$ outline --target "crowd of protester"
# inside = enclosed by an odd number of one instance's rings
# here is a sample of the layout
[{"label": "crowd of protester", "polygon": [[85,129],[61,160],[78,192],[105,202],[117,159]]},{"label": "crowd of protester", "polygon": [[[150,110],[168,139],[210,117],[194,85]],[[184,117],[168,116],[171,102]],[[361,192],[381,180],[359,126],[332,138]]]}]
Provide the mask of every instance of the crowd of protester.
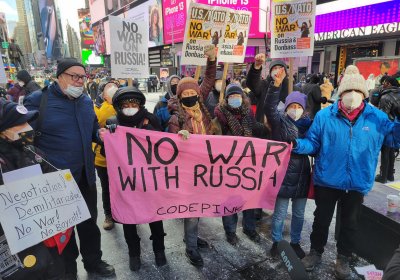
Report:
[{"label": "crowd of protester", "polygon": [[[269,251],[273,257],[278,257],[277,245],[283,238],[282,233],[290,202],[291,210],[290,245],[303,263],[307,271],[311,271],[320,263],[336,205],[340,205],[340,231],[337,241],[337,255],[334,270],[337,279],[347,279],[351,273],[349,262],[352,255],[357,222],[363,198],[372,188],[375,180],[383,183],[394,180],[394,160],[400,144],[400,124],[396,121],[400,114],[399,74],[382,76],[378,87],[371,88],[355,66],[349,65],[334,88],[332,75],[311,74],[294,81],[293,91],[289,92],[288,66],[281,59],[269,63],[267,78],[261,78],[265,64],[265,54],[257,54],[246,76],[227,81],[227,87],[223,89],[223,75],[217,69],[214,46],[204,49],[208,59],[204,76],[198,81],[191,77],[170,76],[164,84],[166,91],[152,113],[146,110],[146,96],[139,90],[137,79],[129,86],[109,77],[87,77],[84,66],[72,58],[58,62],[56,77],[41,89],[26,70],[18,71],[16,84],[2,93],[0,112],[0,161],[2,173],[39,163],[45,172],[52,172],[54,168],[71,170],[90,211],[92,217],[70,230],[66,247],[57,251],[57,242],[45,242],[38,245],[42,250],[47,247],[49,261],[37,269],[37,274],[21,269],[15,274],[18,279],[77,279],[77,259],[80,253],[86,270],[104,277],[115,275],[114,267],[102,260],[100,231],[97,225],[96,171],[101,183],[105,230],[112,230],[115,222],[112,217],[109,184],[103,138],[108,128],[118,125],[178,134],[187,139],[189,134],[208,135],[228,135],[240,137],[252,137],[290,143],[293,147],[288,168],[276,200],[271,227],[272,246]],[[208,246],[208,242],[198,236],[199,218],[185,218],[183,236],[188,260],[195,266],[203,266],[203,259],[198,248]],[[135,225],[123,223],[123,230],[129,253],[129,267],[133,272],[141,268],[140,238]],[[305,209],[312,181],[314,190],[316,209],[310,238],[311,248],[307,254],[301,246]],[[156,265],[161,267],[167,263],[164,241],[166,235],[162,221],[149,223]],[[252,242],[261,243],[256,225],[261,209],[250,209],[242,212],[243,232]],[[221,217],[226,239],[233,247],[238,243],[237,228],[238,214]],[[384,279],[395,279],[400,273],[398,251],[388,266]],[[380,173],[374,178],[380,152],[381,156]],[[76,233],[79,237],[79,249],[76,240]],[[4,183],[0,174],[0,184]]]}]

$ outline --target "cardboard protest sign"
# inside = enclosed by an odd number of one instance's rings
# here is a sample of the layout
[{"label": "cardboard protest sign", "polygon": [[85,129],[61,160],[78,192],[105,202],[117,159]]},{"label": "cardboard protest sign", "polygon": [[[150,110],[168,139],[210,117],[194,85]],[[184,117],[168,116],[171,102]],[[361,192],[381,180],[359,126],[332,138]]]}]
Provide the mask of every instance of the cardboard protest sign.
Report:
[{"label": "cardboard protest sign", "polygon": [[182,56],[181,65],[192,65],[203,66],[207,64],[207,59],[204,55],[204,47],[213,43],[218,48],[225,38],[226,23],[229,17],[229,9],[217,6],[211,6],[190,2],[186,24],[185,35],[182,50]]},{"label": "cardboard protest sign", "polygon": [[259,208],[274,209],[275,200],[286,172],[291,150],[289,145],[284,143],[244,137],[191,135],[188,140],[183,140],[179,135],[118,126],[115,133],[106,135],[105,142],[110,189],[112,215],[118,222],[129,224],[141,224],[159,220],[190,217],[213,217],[229,215],[248,209]]},{"label": "cardboard protest sign", "polygon": [[272,0],[272,14],[271,45],[271,58],[297,57],[306,56],[312,56],[314,49],[314,36],[315,22],[316,0]]},{"label": "cardboard protest sign", "polygon": [[144,21],[134,21],[130,19],[123,19],[113,16],[109,16],[110,21],[111,43],[111,76],[117,78],[148,78],[149,74],[148,61],[148,46],[147,48],[149,37],[148,22]]},{"label": "cardboard protest sign", "polygon": [[70,228],[90,218],[90,213],[77,185],[69,170],[62,170],[8,183],[0,186],[0,221],[4,231],[12,254],[19,252]]},{"label": "cardboard protest sign", "polygon": [[225,38],[219,49],[218,60],[219,62],[238,63],[243,63],[245,58],[246,50],[248,39],[249,30],[251,22],[252,13],[248,11],[231,10],[229,16],[229,20],[227,24],[225,34]]}]

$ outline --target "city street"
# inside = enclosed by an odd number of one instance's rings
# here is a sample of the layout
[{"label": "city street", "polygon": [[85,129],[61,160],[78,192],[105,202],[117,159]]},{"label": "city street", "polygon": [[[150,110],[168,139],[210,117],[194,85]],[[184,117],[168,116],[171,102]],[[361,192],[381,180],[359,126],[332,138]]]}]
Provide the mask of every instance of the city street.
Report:
[{"label": "city street", "polygon": [[[223,280],[320,280],[341,279],[364,280],[400,280],[400,0],[68,0],[0,0],[0,188],[0,280],[56,280],[71,279],[90,280]],[[76,226],[83,245],[84,265],[80,254],[75,268],[76,245],[69,243]],[[264,207],[261,217],[245,210],[243,220],[241,210]],[[162,101],[166,94],[173,99],[168,108]],[[196,249],[196,233],[209,244],[197,240],[202,248]],[[239,212],[237,216],[209,218]],[[136,229],[141,241],[139,249]]]},{"label": "city street", "polygon": [[[161,267],[156,267],[150,239],[150,230],[148,225],[139,225],[138,232],[141,237],[142,259],[142,266],[139,272],[130,272],[128,250],[123,235],[122,226],[117,224],[111,231],[103,231],[102,226],[104,218],[101,201],[101,190],[100,185],[98,181],[98,204],[99,214],[98,223],[102,233],[102,246],[104,259],[115,266],[116,272],[116,279],[126,280],[131,279],[149,280],[168,279],[225,279],[233,280],[246,279],[290,279],[282,262],[278,259],[273,259],[269,254],[269,250],[272,244],[270,233],[271,215],[266,213],[258,224],[258,229],[262,237],[261,244],[256,244],[251,241],[242,232],[241,217],[238,224],[237,234],[240,240],[239,244],[235,248],[226,241],[221,218],[202,218],[199,227],[200,236],[206,239],[210,243],[210,248],[200,250],[206,264],[201,268],[196,268],[189,263],[185,255],[185,247],[183,241],[183,220],[169,220],[164,222],[164,227],[167,234],[165,240],[168,265]],[[336,255],[334,232],[335,216],[330,228],[329,238],[321,265],[313,272],[309,274],[311,279],[335,279],[333,272]],[[313,200],[308,200],[303,231],[303,241],[304,249],[307,253],[309,249],[309,237],[311,230],[315,205]],[[152,111],[159,97],[156,93],[146,94],[148,111]],[[79,279],[103,279],[92,275],[88,275],[80,262],[79,267]],[[369,264],[366,260],[354,258],[352,266],[364,266]],[[290,224],[290,214],[285,226],[285,240],[290,240],[289,232]],[[353,270],[353,279],[362,279]],[[396,160],[396,169],[400,171],[400,163]],[[400,179],[400,175],[396,174],[396,180]]]}]

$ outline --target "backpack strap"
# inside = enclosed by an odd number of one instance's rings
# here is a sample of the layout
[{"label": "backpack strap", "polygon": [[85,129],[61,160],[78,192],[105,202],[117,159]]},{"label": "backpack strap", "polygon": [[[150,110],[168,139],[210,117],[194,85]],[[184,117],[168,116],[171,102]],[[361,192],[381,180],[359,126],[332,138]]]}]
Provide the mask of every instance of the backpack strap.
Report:
[{"label": "backpack strap", "polygon": [[43,122],[45,110],[46,110],[48,101],[48,94],[47,87],[45,87],[42,91],[42,92],[39,109],[39,114],[38,118],[36,122],[35,137],[40,137],[41,135],[41,130]]}]

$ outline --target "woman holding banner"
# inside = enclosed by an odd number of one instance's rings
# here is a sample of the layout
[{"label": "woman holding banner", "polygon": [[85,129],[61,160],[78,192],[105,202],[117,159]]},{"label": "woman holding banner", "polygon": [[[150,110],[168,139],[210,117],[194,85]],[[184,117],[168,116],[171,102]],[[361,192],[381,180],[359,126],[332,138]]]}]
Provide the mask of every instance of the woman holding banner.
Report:
[{"label": "woman holding banner", "polygon": [[[310,176],[311,170],[309,158],[305,155],[292,154],[289,163],[285,177],[278,194],[272,219],[272,236],[273,244],[270,252],[273,257],[278,257],[278,244],[282,239],[282,235],[284,224],[287,214],[290,199],[292,201],[291,240],[290,244],[300,259],[305,258],[305,253],[300,245],[301,236],[304,220],[304,214],[310,183]],[[265,114],[271,127],[271,136],[272,140],[290,142],[297,138],[303,138],[311,125],[312,121],[305,113],[307,96],[299,92],[293,92],[286,97],[285,104],[285,113],[279,113],[278,108],[281,85],[287,74],[283,68],[279,70],[274,79],[266,90],[267,92],[264,107]]]},{"label": "woman holding banner", "polygon": [[[3,177],[4,173],[39,164],[44,173],[56,171],[56,168],[51,165],[39,154],[41,154],[33,145],[33,140],[34,132],[28,122],[35,120],[39,116],[39,111],[29,111],[23,106],[16,103],[0,99],[0,185],[3,185],[5,180]],[[8,247],[7,240],[0,240],[0,246],[2,249],[2,257],[0,263],[0,279],[11,279],[15,280],[24,279],[41,279],[54,280],[63,279],[65,272],[64,263],[61,254],[69,241],[73,228],[69,229],[22,251],[15,255],[8,256],[4,249]],[[3,229],[0,225],[0,236],[4,235]]]},{"label": "woman holding banner", "polygon": [[[203,101],[206,99],[214,84],[216,71],[216,59],[215,48],[212,44],[204,49],[205,54],[208,58],[206,72],[202,84],[199,86],[197,81],[190,77],[185,77],[178,82],[177,93],[178,105],[171,117],[168,124],[168,132],[181,134],[184,138],[188,138],[189,133],[195,134],[208,135],[216,134],[216,126],[212,123],[212,118]],[[194,266],[203,266],[203,260],[198,250],[198,247],[208,247],[208,243],[198,237],[198,228],[199,218],[186,218],[184,221],[184,227],[186,247],[186,255]],[[174,101],[171,97],[169,104]]]},{"label": "woman holding banner", "polygon": [[[145,107],[146,98],[142,92],[135,87],[125,87],[117,90],[112,99],[112,103],[116,112],[116,117],[113,117],[107,120],[107,125],[119,125],[141,129],[153,130],[158,131],[163,131],[158,120],[153,114],[149,113]],[[137,232],[137,228],[135,224],[123,224],[123,228],[125,239],[127,243],[129,251],[129,266],[132,271],[136,271],[140,269],[141,265],[140,250],[140,238]],[[153,249],[157,266],[162,266],[166,264],[164,240],[165,234],[162,221],[157,221],[149,224],[151,232],[150,240],[153,240]]]},{"label": "woman holding banner", "polygon": [[[233,83],[233,84],[228,85],[225,91],[225,97],[222,103],[218,105],[215,110],[215,115],[221,125],[222,133],[224,135],[228,135],[246,137],[255,137],[261,133],[256,131],[262,131],[265,127],[260,123],[256,122],[254,114],[250,108],[250,102],[239,85]],[[254,209],[243,210],[243,232],[253,241],[258,243],[260,241],[260,237],[256,230],[256,224],[255,220]],[[238,241],[236,230],[238,219],[238,214],[235,214],[227,216],[223,216],[222,219],[227,240],[232,245],[236,245]]]}]

